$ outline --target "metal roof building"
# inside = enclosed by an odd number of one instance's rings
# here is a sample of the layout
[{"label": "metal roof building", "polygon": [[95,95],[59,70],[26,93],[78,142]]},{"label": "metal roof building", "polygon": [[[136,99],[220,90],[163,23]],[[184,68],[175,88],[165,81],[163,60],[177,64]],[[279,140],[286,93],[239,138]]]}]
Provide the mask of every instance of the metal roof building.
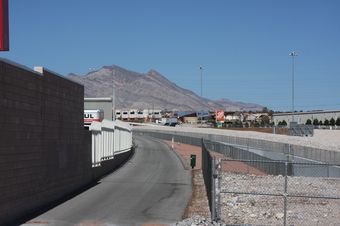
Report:
[{"label": "metal roof building", "polygon": [[288,125],[292,120],[294,115],[294,121],[299,123],[297,124],[305,124],[308,119],[309,119],[313,122],[314,119],[318,119],[320,121],[324,122],[326,119],[329,120],[332,118],[336,119],[340,117],[340,110],[333,110],[331,111],[320,111],[300,112],[295,112],[294,114],[290,113],[279,113],[273,114],[273,121],[277,126],[280,121],[282,122],[284,120],[286,121]]}]

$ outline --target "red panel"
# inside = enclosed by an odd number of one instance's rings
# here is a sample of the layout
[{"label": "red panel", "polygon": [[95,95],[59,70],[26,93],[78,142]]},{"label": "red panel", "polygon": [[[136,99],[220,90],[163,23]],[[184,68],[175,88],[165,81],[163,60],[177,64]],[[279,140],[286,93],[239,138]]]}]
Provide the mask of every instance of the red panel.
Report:
[{"label": "red panel", "polygon": [[215,116],[216,120],[216,122],[222,122],[223,123],[225,119],[224,112],[224,110],[216,110]]},{"label": "red panel", "polygon": [[8,51],[9,49],[9,28],[8,9],[8,0],[0,0],[0,51]]}]

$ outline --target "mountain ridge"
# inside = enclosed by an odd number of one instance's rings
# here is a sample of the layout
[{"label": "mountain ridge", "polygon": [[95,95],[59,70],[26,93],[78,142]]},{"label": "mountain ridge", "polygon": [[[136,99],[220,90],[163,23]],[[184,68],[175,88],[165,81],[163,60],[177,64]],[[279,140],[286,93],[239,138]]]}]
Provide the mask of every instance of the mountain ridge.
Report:
[{"label": "mountain ridge", "polygon": [[181,87],[171,81],[153,68],[146,73],[140,73],[131,71],[116,65],[104,66],[98,70],[92,71],[84,75],[78,75],[74,73],[69,73],[66,77],[83,85],[85,90],[85,97],[105,97],[112,96],[113,87],[115,91],[116,108],[127,109],[133,108],[140,109],[145,109],[152,108],[157,109],[178,110],[182,111],[189,110],[208,110],[223,109],[227,111],[252,111],[261,110],[263,106],[251,103],[235,102],[225,98],[217,100],[212,100],[200,97],[192,91]]}]

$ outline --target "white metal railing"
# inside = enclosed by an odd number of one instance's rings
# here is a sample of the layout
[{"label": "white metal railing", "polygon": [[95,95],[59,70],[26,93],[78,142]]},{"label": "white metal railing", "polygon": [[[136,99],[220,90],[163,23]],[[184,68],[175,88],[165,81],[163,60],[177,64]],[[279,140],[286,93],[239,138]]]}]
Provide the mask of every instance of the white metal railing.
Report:
[{"label": "white metal railing", "polygon": [[101,122],[93,122],[89,128],[92,133],[92,167],[100,166],[101,162],[106,160],[113,159],[115,155],[123,153],[131,150],[132,146],[132,131],[130,125],[121,121],[117,120],[113,122],[105,119]]}]

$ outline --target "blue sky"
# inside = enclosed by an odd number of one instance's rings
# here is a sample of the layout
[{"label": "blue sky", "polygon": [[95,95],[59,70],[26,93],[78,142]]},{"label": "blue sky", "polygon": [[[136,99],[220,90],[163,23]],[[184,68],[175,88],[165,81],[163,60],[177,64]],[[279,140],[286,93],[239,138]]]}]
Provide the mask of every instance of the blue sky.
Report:
[{"label": "blue sky", "polygon": [[291,110],[291,58],[288,54],[294,49],[299,55],[295,61],[295,104],[297,110],[328,109],[340,109],[340,0],[214,0],[162,0],[102,0],[98,1],[80,0],[10,0],[10,51],[0,53],[1,57],[7,58],[29,67],[41,65],[63,75],[70,73],[85,74],[91,69],[114,64],[133,71],[145,73],[153,68],[180,86],[200,94],[200,75],[199,66],[203,64],[203,96],[212,99],[227,98],[236,101],[251,102],[261,104],[275,110]]}]

